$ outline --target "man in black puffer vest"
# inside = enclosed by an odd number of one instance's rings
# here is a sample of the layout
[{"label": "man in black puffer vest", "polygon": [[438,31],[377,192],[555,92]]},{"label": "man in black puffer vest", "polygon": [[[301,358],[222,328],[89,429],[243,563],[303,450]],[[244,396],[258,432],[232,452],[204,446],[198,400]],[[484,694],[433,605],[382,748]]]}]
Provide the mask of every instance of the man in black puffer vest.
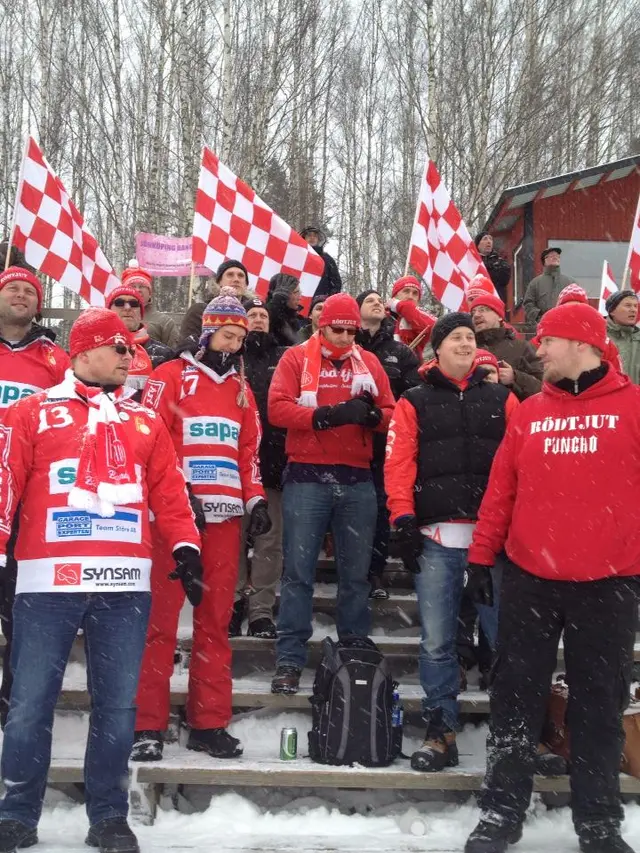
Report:
[{"label": "man in black puffer vest", "polygon": [[[359,293],[356,300],[360,308],[362,327],[356,334],[356,343],[376,356],[388,376],[392,392],[396,400],[408,389],[422,382],[418,372],[419,362],[414,352],[405,344],[394,339],[395,320],[387,316],[384,301],[375,289]],[[389,515],[386,504],[387,498],[384,487],[384,469],[386,433],[373,433],[373,456],[371,468],[378,504],[378,513],[369,576],[371,587],[370,598],[385,599],[390,596],[381,581],[388,557],[389,527]]]},{"label": "man in black puffer vest", "polygon": [[[267,413],[268,391],[276,366],[287,348],[279,345],[270,331],[270,317],[265,304],[260,298],[245,299],[243,304],[247,312],[249,332],[244,343],[244,360],[247,379],[255,397],[261,420],[262,436],[259,453],[261,475],[268,502],[268,512],[273,525],[267,533],[251,542],[246,542],[250,515],[245,515],[234,609],[229,628],[229,636],[241,636],[242,624],[248,609],[248,636],[276,639],[276,629],[273,621],[276,587],[282,573],[282,477],[287,460],[285,449],[286,431],[269,425]],[[247,553],[248,547],[252,547],[251,572],[249,578]]]},{"label": "man in black puffer vest", "polygon": [[[422,629],[419,657],[420,679],[424,691],[423,714],[427,726],[424,744],[410,758],[413,769],[431,772],[459,764],[456,742],[460,674],[456,650],[457,622],[464,583],[468,549],[494,457],[503,436],[510,413],[519,403],[506,386],[486,381],[486,368],[474,368],[476,341],[470,314],[453,312],[438,320],[430,338],[438,363],[426,371],[422,384],[406,392],[397,403],[388,433],[385,481],[393,531],[391,549],[414,574]],[[481,624],[493,648],[497,633],[497,605],[499,573],[487,570],[469,578],[468,589],[478,608]]]}]

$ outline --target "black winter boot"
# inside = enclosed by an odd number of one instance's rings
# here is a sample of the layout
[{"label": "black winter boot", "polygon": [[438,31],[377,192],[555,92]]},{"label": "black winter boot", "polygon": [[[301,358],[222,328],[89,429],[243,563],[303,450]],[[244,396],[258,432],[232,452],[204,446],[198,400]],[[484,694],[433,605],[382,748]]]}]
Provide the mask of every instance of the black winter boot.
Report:
[{"label": "black winter boot", "polygon": [[457,766],[459,762],[456,741],[456,733],[443,723],[441,709],[436,709],[431,714],[422,746],[411,756],[411,765],[412,769],[423,772],[436,772],[448,767]]},{"label": "black winter boot", "polygon": [[582,853],[634,853],[633,848],[624,841],[617,826],[607,825],[595,825],[588,828],[584,828],[579,831],[579,848]]},{"label": "black winter boot", "polygon": [[535,759],[535,774],[542,776],[555,776],[566,775],[569,771],[566,759],[549,751],[549,750],[540,743]]},{"label": "black winter boot", "polygon": [[242,598],[234,602],[231,618],[229,625],[228,632],[228,637],[237,637],[242,636],[242,624],[245,617],[246,603],[246,599]]},{"label": "black winter boot", "polygon": [[262,617],[250,622],[248,629],[248,636],[259,638],[275,640],[277,636],[276,628],[272,620],[266,617]]},{"label": "black winter boot", "polygon": [[505,853],[509,845],[517,843],[522,838],[522,825],[513,826],[481,819],[468,838],[463,853]]},{"label": "black winter boot", "polygon": [[380,600],[385,600],[389,599],[389,593],[383,585],[382,577],[376,574],[370,574],[369,577],[370,588],[369,598]]},{"label": "black winter boot", "polygon": [[163,756],[163,735],[162,731],[148,730],[135,731],[133,746],[129,760],[136,762],[143,762],[160,761]]},{"label": "black winter boot", "polygon": [[283,694],[292,695],[298,693],[301,671],[297,667],[290,665],[279,665],[273,678],[271,684],[271,692],[275,694]]},{"label": "black winter boot", "polygon": [[0,819],[0,853],[16,853],[17,850],[29,847],[38,843],[37,830],[29,827],[19,821],[11,819]]},{"label": "black winter boot", "polygon": [[232,758],[241,756],[243,752],[243,748],[239,740],[233,737],[223,728],[217,728],[215,729],[191,729],[187,745],[187,749],[200,752],[204,752],[212,757],[219,758]]},{"label": "black winter boot", "polygon": [[90,827],[85,843],[89,846],[98,847],[101,853],[139,853],[139,845],[136,837],[130,828],[125,817],[105,819]]}]

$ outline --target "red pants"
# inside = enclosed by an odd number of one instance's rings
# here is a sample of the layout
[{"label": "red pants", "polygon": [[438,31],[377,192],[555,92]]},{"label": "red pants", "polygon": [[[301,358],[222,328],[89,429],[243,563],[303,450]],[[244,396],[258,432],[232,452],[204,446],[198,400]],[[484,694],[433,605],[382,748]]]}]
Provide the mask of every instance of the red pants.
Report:
[{"label": "red pants", "polygon": [[[203,539],[204,594],[202,602],[193,612],[194,627],[187,702],[187,722],[194,729],[225,728],[232,717],[231,650],[228,637],[228,631],[237,580],[241,525],[241,518],[233,518],[220,523],[208,524]],[[154,549],[151,575],[152,603],[146,645],[138,687],[136,730],[167,730],[170,709],[170,679],[173,672],[178,622],[185,595],[180,581],[170,581],[167,574],[176,566],[173,557],[157,534],[154,538]]]}]

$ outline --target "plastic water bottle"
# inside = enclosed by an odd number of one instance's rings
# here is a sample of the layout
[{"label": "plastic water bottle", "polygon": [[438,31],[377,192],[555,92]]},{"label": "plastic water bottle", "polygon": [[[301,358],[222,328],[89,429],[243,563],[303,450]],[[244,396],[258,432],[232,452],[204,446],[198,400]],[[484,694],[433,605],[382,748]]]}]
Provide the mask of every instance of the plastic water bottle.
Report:
[{"label": "plastic water bottle", "polygon": [[397,689],[393,691],[392,700],[392,727],[395,728],[402,727],[404,718],[404,708],[400,701],[399,692]]}]

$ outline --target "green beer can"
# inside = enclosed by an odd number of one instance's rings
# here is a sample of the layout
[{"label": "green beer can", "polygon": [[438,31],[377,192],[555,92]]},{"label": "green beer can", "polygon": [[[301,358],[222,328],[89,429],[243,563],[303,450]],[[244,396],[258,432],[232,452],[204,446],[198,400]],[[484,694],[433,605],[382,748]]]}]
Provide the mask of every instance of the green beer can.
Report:
[{"label": "green beer can", "polygon": [[294,760],[297,756],[297,729],[293,727],[288,728],[283,728],[281,731],[280,746],[280,760]]}]

